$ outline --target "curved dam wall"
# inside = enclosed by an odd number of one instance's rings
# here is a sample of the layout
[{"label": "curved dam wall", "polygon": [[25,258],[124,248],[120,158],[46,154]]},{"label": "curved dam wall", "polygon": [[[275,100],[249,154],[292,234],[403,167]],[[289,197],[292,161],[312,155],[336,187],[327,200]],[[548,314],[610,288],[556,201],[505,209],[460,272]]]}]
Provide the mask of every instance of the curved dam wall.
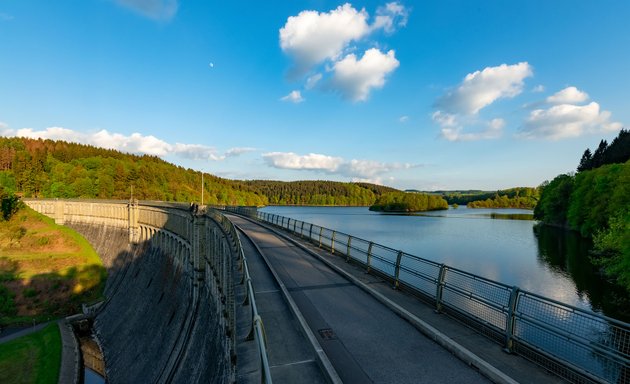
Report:
[{"label": "curved dam wall", "polygon": [[105,300],[96,313],[93,327],[103,351],[107,381],[111,383],[125,383],[134,382],[153,383],[234,382],[234,329],[233,270],[234,250],[233,241],[217,221],[210,216],[196,213],[186,205],[112,201],[24,200],[30,207],[81,233],[94,246],[109,272],[105,292]]}]

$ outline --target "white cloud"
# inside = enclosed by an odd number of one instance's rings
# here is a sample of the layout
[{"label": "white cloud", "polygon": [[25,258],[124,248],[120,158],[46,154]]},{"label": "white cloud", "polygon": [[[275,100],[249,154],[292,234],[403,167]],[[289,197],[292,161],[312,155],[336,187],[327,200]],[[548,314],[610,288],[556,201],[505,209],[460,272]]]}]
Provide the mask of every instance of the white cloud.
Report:
[{"label": "white cloud", "polygon": [[441,131],[441,136],[449,141],[471,141],[493,139],[501,137],[503,129],[505,125],[505,121],[499,118],[495,118],[485,123],[485,130],[474,132],[463,132],[463,128],[455,124],[447,125],[443,125]]},{"label": "white cloud", "polygon": [[362,58],[357,61],[355,54],[349,54],[343,59],[335,63],[333,69],[333,77],[330,84],[331,88],[340,92],[344,97],[354,101],[363,101],[368,98],[370,90],[374,88],[381,88],[385,82],[385,76],[396,69],[399,65],[399,61],[395,57],[395,53],[392,49],[385,54],[375,48],[371,48],[365,52]]},{"label": "white cloud", "polygon": [[307,78],[305,86],[305,89],[309,90],[314,88],[320,80],[321,80],[323,76],[321,73],[317,73],[317,74],[310,76]]},{"label": "white cloud", "polygon": [[575,86],[571,86],[566,88],[547,98],[546,101],[551,104],[575,104],[584,102],[588,100],[589,98],[588,94],[584,92],[579,90]]},{"label": "white cloud", "polygon": [[611,122],[611,112],[600,110],[599,104],[595,102],[590,103],[582,106],[569,104],[561,104],[552,106],[547,109],[537,109],[532,111],[522,127],[521,127],[519,136],[527,138],[539,138],[555,140],[581,136],[587,133],[600,133],[620,130],[623,126],[618,122]]},{"label": "white cloud", "polygon": [[395,27],[402,27],[406,26],[408,19],[408,11],[404,6],[397,2],[391,2],[377,9],[375,20],[372,26],[372,30],[382,29],[387,33],[392,33],[395,31]]},{"label": "white cloud", "polygon": [[309,10],[302,11],[296,16],[290,16],[284,26],[280,30],[280,45],[283,51],[295,60],[297,74],[302,74],[313,66],[327,59],[333,60],[338,57],[351,41],[359,39],[367,35],[370,31],[367,21],[368,15],[364,9],[358,11],[348,3],[326,13]]},{"label": "white cloud", "polygon": [[[522,93],[525,79],[534,75],[532,68],[526,61],[512,65],[503,64],[498,66],[485,68],[466,75],[462,83],[439,98],[435,103],[436,110],[432,115],[433,121],[441,127],[441,136],[450,141],[468,141],[494,139],[501,136],[506,122],[502,119],[494,119],[487,121],[479,120],[478,116],[480,111],[500,99],[514,97]],[[471,132],[465,132],[466,126],[485,126],[481,131]]]},{"label": "white cloud", "polygon": [[111,133],[106,130],[102,130],[92,133],[84,133],[61,127],[50,127],[39,131],[28,128],[12,130],[5,123],[0,123],[0,135],[10,137],[23,137],[35,139],[46,139],[73,142],[135,154],[143,154],[162,157],[172,155],[195,160],[203,160],[222,161],[229,157],[233,157],[256,150],[249,147],[233,148],[222,154],[213,147],[196,144],[187,144],[179,143],[171,144],[151,135],[143,135],[139,133],[133,133],[129,136],[118,133]]},{"label": "white cloud", "polygon": [[335,172],[343,161],[342,158],[313,153],[301,156],[291,152],[270,152],[262,155],[267,164],[276,168],[302,170],[319,170],[329,172]]},{"label": "white cloud", "polygon": [[342,158],[320,154],[299,155],[292,152],[270,152],[262,155],[265,162],[270,166],[275,168],[296,170],[317,171],[329,174],[336,174],[349,177],[354,181],[364,181],[369,180],[372,182],[379,180],[382,175],[395,170],[413,168],[412,164],[386,163],[368,160],[346,160]]},{"label": "white cloud", "polygon": [[400,116],[398,120],[401,123],[405,123],[409,121],[409,116],[405,115],[401,116]]},{"label": "white cloud", "polygon": [[179,0],[115,0],[115,2],[122,6],[130,9],[146,17],[156,20],[170,21],[177,13]]},{"label": "white cloud", "polygon": [[225,152],[225,156],[228,157],[234,157],[239,156],[243,154],[252,152],[256,151],[256,148],[248,147],[236,147],[230,149]]},{"label": "white cloud", "polygon": [[295,103],[300,103],[304,101],[305,100],[302,96],[300,91],[296,90],[292,90],[288,95],[282,97],[281,100],[284,101]]},{"label": "white cloud", "polygon": [[449,91],[436,102],[436,106],[440,109],[450,113],[469,114],[476,114],[481,110],[501,98],[512,98],[522,92],[524,79],[533,75],[532,67],[526,62],[522,62],[517,64],[511,65],[504,64],[494,67],[487,67],[481,71],[476,71],[467,75],[459,86],[453,90]]},{"label": "white cloud", "polygon": [[312,10],[301,11],[297,16],[290,16],[279,32],[280,46],[284,53],[291,57],[294,64],[289,76],[295,80],[310,72],[303,89],[311,90],[323,79],[324,74],[332,74],[326,80],[326,85],[318,88],[337,90],[343,96],[354,101],[366,100],[371,89],[382,87],[385,83],[385,75],[398,67],[399,63],[395,58],[393,49],[386,54],[375,48],[367,48],[362,59],[358,60],[354,53],[364,51],[359,45],[367,45],[378,46],[376,42],[370,41],[366,43],[366,37],[378,30],[382,30],[389,34],[393,33],[397,28],[406,26],[409,10],[398,2],[390,2],[378,8],[374,19],[371,25],[368,12],[364,9],[357,10],[351,4],[346,3],[328,12],[320,12]]},{"label": "white cloud", "polygon": [[532,90],[532,92],[537,93],[541,93],[545,91],[545,89],[544,85],[536,85]]}]

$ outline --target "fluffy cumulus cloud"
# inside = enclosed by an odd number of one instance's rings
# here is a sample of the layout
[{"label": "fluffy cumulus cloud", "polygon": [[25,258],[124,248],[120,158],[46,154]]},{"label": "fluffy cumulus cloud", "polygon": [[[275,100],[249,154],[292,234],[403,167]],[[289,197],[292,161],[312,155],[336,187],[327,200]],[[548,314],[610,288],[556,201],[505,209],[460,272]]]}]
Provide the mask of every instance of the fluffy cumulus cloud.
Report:
[{"label": "fluffy cumulus cloud", "polygon": [[573,86],[570,86],[560,91],[555,94],[548,97],[546,101],[551,104],[572,104],[581,103],[587,101],[589,98],[588,94],[580,90]]},{"label": "fluffy cumulus cloud", "polygon": [[[395,58],[393,49],[385,53],[376,48],[365,49],[362,59],[358,60],[353,52],[363,50],[357,45],[363,42],[367,36],[381,30],[391,35],[397,28],[407,25],[408,10],[397,2],[392,2],[378,8],[373,22],[365,9],[356,10],[349,2],[327,12],[320,12],[312,10],[304,10],[296,16],[290,16],[279,32],[280,46],[284,53],[293,59],[293,68],[290,73],[292,79],[298,79],[309,73],[304,85],[305,90],[313,89],[325,76],[330,77],[323,88],[339,91],[342,95],[352,100],[366,100],[371,89],[382,87],[385,82],[385,75],[398,67],[398,62]],[[361,74],[351,78],[348,71],[353,69],[362,70]],[[371,63],[376,68],[367,68]]]},{"label": "fluffy cumulus cloud", "polygon": [[[493,119],[489,121],[481,121],[478,117],[480,111],[498,100],[506,98],[512,98],[523,92],[524,80],[529,77],[533,76],[533,69],[526,61],[512,65],[504,64],[469,73],[458,86],[448,91],[435,102],[435,111],[432,115],[433,121],[441,127],[441,136],[450,141],[493,139],[500,137],[505,123],[503,119]],[[472,133],[468,133],[464,131],[466,127],[471,125],[476,126],[482,125],[483,130]]]},{"label": "fluffy cumulus cloud", "polygon": [[10,137],[24,137],[36,139],[43,139],[60,140],[84,144],[136,154],[143,154],[162,157],[169,155],[173,155],[188,159],[221,161],[229,157],[233,157],[256,150],[246,147],[230,149],[222,154],[213,147],[195,144],[187,144],[179,143],[171,144],[154,136],[135,133],[128,135],[101,130],[93,133],[84,133],[61,127],[50,127],[40,131],[29,128],[24,128],[15,130],[11,129],[5,123],[0,123],[0,135]]},{"label": "fluffy cumulus cloud", "polygon": [[300,103],[304,101],[304,99],[301,94],[302,93],[298,90],[294,90],[287,94],[288,95],[282,97],[281,100],[284,101],[294,103]]},{"label": "fluffy cumulus cloud", "polygon": [[363,9],[359,11],[353,8],[351,4],[346,3],[329,12],[319,12],[311,10],[302,11],[296,16],[289,17],[285,25],[280,30],[280,45],[283,51],[293,58],[299,72],[303,72],[315,65],[327,59],[335,60],[349,44],[352,40],[357,40],[365,36],[371,31],[367,21],[368,13]]},{"label": "fluffy cumulus cloud", "polygon": [[144,16],[156,20],[170,21],[174,17],[177,12],[179,5],[179,0],[114,0],[118,4]]},{"label": "fluffy cumulus cloud", "polygon": [[527,138],[538,138],[554,140],[576,137],[590,133],[601,133],[619,131],[622,127],[622,123],[611,121],[611,113],[601,109],[600,105],[595,101],[585,104],[589,99],[588,94],[572,86],[564,89],[546,98],[547,107],[532,110],[520,130],[519,136]]},{"label": "fluffy cumulus cloud", "polygon": [[399,61],[395,58],[395,54],[392,49],[385,54],[375,48],[371,48],[365,52],[362,58],[358,60],[354,54],[349,54],[343,59],[335,63],[333,69],[333,77],[331,83],[332,87],[341,93],[342,96],[353,101],[363,101],[367,99],[371,90],[375,88],[381,88],[385,82],[385,77],[399,66]]},{"label": "fluffy cumulus cloud", "polygon": [[511,98],[521,93],[523,89],[524,79],[533,75],[532,67],[526,62],[510,65],[503,64],[495,67],[488,67],[480,71],[476,71],[467,75],[459,86],[448,92],[437,101],[436,105],[439,109],[450,113],[469,114],[476,114],[482,109],[493,103],[500,98]]},{"label": "fluffy cumulus cloud", "polygon": [[351,178],[354,181],[368,181],[377,183],[382,179],[382,175],[395,170],[413,168],[412,164],[386,163],[368,160],[346,160],[340,157],[337,157],[313,153],[305,155],[301,155],[291,152],[270,152],[262,155],[265,162],[273,168],[311,171],[317,171],[328,174],[336,174]]}]

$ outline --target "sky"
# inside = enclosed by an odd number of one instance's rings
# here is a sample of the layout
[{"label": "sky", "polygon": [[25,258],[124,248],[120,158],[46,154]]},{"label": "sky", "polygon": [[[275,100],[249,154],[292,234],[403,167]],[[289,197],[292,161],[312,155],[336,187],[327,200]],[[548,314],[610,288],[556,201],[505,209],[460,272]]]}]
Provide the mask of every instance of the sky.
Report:
[{"label": "sky", "polygon": [[494,190],[520,186],[536,186],[560,174],[574,171],[585,148],[595,149],[601,139],[612,140],[630,121],[630,1],[545,0],[515,1],[488,0],[382,1],[270,1],[116,0],[49,1],[5,0],[0,1],[0,135],[56,139],[157,156],[178,165],[232,179],[369,181],[402,189],[437,190],[470,189]]}]

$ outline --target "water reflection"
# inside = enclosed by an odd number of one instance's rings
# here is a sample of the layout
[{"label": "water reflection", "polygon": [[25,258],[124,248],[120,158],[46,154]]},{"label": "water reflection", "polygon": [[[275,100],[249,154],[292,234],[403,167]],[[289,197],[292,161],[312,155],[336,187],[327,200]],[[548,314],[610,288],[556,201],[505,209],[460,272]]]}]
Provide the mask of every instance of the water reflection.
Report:
[{"label": "water reflection", "polygon": [[601,312],[607,316],[619,319],[627,322],[630,321],[630,300],[628,300],[627,293],[603,278],[599,272],[598,267],[594,266],[590,259],[589,252],[592,248],[592,241],[583,238],[577,233],[558,228],[541,225],[535,225],[534,231],[538,244],[538,259],[554,271],[565,275],[571,278],[575,284],[577,295],[581,298],[586,298],[594,311]]}]

